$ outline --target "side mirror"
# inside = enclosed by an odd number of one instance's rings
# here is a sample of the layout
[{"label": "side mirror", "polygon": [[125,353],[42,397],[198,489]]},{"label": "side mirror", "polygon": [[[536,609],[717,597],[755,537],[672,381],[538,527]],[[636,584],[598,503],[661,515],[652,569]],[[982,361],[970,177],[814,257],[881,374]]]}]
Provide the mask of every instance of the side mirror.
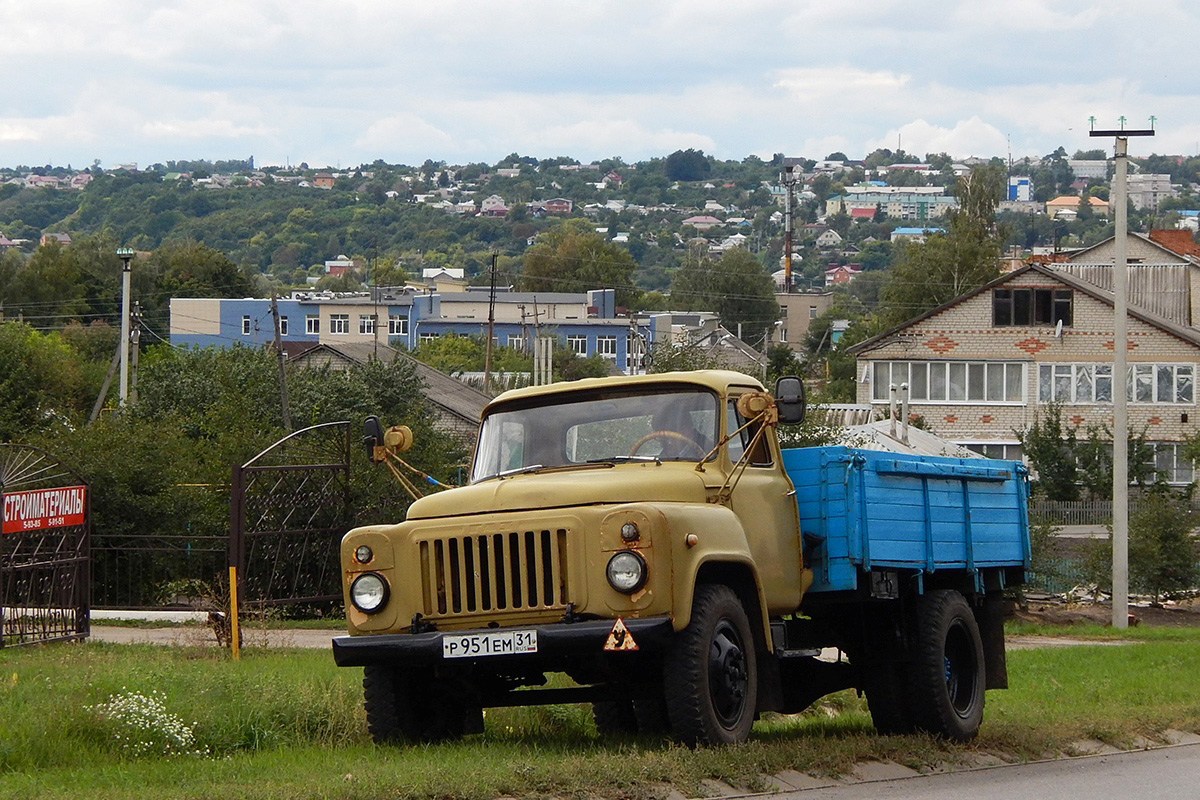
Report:
[{"label": "side mirror", "polygon": [[365,419],[363,428],[364,432],[362,442],[366,449],[366,453],[369,460],[373,462],[377,460],[375,450],[376,447],[382,447],[384,444],[384,432],[378,416],[371,415]]},{"label": "side mirror", "polygon": [[783,424],[798,424],[804,421],[806,413],[806,399],[804,385],[800,378],[792,376],[782,377],[777,380],[774,393],[779,414],[779,421]]}]

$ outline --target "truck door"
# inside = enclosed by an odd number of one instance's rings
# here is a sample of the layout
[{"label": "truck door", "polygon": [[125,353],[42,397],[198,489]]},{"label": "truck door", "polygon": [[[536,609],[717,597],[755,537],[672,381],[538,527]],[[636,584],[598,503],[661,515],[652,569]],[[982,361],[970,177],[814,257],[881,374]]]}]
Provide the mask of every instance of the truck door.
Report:
[{"label": "truck door", "polygon": [[[768,430],[755,442],[757,427],[752,425],[733,435],[726,446],[727,468],[732,469],[745,454],[749,462],[731,494],[731,506],[744,527],[771,613],[785,613],[798,607],[802,594],[802,557],[798,511],[791,483],[783,470],[774,431]],[[731,395],[727,404],[725,432],[736,431],[747,424],[736,410],[737,395]]]}]

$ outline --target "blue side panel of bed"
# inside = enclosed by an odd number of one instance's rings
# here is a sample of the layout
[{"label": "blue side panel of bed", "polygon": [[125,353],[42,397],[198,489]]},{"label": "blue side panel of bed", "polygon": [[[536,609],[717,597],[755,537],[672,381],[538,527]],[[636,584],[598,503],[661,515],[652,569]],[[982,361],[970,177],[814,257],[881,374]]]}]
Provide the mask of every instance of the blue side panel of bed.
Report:
[{"label": "blue side panel of bed", "polygon": [[933,573],[939,570],[978,570],[996,567],[1029,566],[1026,469],[1019,462],[906,455],[836,446],[784,449],[783,464],[796,489],[800,520],[816,578],[810,591],[854,590],[861,570],[901,568]]}]

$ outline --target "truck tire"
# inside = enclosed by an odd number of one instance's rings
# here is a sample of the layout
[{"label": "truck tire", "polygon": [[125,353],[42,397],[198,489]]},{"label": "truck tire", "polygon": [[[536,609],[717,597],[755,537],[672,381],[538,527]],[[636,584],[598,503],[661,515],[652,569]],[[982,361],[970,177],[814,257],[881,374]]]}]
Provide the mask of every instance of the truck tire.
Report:
[{"label": "truck tire", "polygon": [[593,718],[598,732],[601,736],[630,735],[637,733],[638,725],[632,701],[611,700],[613,701],[597,701],[592,704]]},{"label": "truck tire", "polygon": [[655,735],[669,733],[670,727],[664,702],[660,696],[621,701],[599,701],[592,704],[593,717],[598,733],[603,736],[616,735]]},{"label": "truck tire", "polygon": [[696,588],[690,623],[675,636],[664,663],[664,690],[667,713],[674,736],[689,746],[739,743],[747,738],[754,720],[757,695],[757,665],[753,634],[746,613],[736,594],[726,585],[701,584]]},{"label": "truck tire", "polygon": [[874,665],[868,669],[864,677],[864,692],[873,724],[877,732],[883,735],[901,735],[911,733],[914,729],[905,669],[903,665],[892,663]]},{"label": "truck tire", "polygon": [[462,737],[465,729],[466,711],[449,693],[445,692],[433,676],[420,673],[403,672],[387,666],[369,665],[364,668],[364,703],[368,729],[373,740],[378,744],[437,741]]},{"label": "truck tire", "polygon": [[977,733],[983,715],[985,687],[985,665],[982,641],[974,615],[963,596],[955,590],[935,590],[925,594],[919,601],[915,655],[909,670],[909,678],[913,718],[918,729],[959,742],[970,741]]}]

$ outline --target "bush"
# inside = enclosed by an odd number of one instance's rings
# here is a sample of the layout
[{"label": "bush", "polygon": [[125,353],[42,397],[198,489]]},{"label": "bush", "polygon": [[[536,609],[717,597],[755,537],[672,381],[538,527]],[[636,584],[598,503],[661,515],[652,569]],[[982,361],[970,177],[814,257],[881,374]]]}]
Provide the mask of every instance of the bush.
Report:
[{"label": "bush", "polygon": [[[1194,588],[1200,580],[1200,569],[1197,564],[1199,553],[1192,532],[1199,521],[1186,496],[1165,487],[1156,487],[1140,498],[1129,519],[1129,587],[1132,592],[1149,595],[1156,601],[1164,596]],[[1086,572],[1100,587],[1111,590],[1112,542],[1110,538],[1095,543],[1087,557]]]}]

